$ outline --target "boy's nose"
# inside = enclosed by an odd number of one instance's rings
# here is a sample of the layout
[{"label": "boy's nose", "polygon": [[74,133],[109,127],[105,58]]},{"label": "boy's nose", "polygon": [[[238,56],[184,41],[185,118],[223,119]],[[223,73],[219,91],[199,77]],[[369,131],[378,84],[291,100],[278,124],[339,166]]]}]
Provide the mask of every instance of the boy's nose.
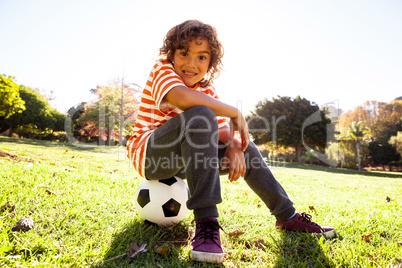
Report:
[{"label": "boy's nose", "polygon": [[190,57],[188,57],[187,60],[187,65],[190,67],[195,67],[195,59],[194,59]]}]

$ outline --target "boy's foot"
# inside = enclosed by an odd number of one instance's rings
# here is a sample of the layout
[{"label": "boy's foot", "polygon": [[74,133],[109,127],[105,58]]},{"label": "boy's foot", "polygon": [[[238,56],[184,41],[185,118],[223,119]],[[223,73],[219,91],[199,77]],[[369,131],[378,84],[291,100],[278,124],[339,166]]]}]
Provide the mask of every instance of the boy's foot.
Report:
[{"label": "boy's foot", "polygon": [[327,237],[332,237],[336,235],[336,229],[332,227],[329,227],[321,226],[311,220],[311,215],[307,214],[304,211],[302,214],[296,213],[292,220],[288,221],[276,221],[276,228],[279,229],[287,230],[292,231],[298,231],[316,234],[317,235],[323,234]]},{"label": "boy's foot", "polygon": [[191,259],[195,261],[213,263],[222,263],[224,259],[225,254],[222,247],[221,242],[219,230],[223,228],[218,224],[218,220],[212,217],[206,219],[202,220],[196,222],[196,226],[195,235],[192,241],[191,245],[192,249],[190,253]]}]

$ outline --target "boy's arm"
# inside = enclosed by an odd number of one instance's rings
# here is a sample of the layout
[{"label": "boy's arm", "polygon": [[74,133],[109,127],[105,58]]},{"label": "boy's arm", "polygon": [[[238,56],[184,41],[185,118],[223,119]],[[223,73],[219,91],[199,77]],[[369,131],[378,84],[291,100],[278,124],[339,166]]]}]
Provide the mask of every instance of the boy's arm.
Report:
[{"label": "boy's arm", "polygon": [[234,107],[226,104],[204,93],[190,89],[185,86],[176,86],[169,91],[166,95],[165,98],[168,102],[182,110],[186,110],[189,108],[199,105],[208,107],[218,116],[225,116],[230,118],[234,118],[238,117],[240,112]]},{"label": "boy's arm", "polygon": [[247,148],[249,141],[249,135],[247,125],[245,120],[243,116],[240,111],[236,108],[230,105],[224,103],[203,93],[198,91],[192,90],[185,86],[176,86],[171,89],[165,96],[165,98],[168,102],[182,110],[187,110],[187,109],[198,105],[205,106],[209,108],[218,116],[224,116],[230,118],[230,135],[229,140],[232,140],[235,131],[238,131],[241,137],[241,143],[243,152]]},{"label": "boy's arm", "polygon": [[[208,107],[218,116],[230,117],[230,127],[223,127],[219,129],[219,140],[228,145],[228,147],[225,153],[225,159],[222,166],[224,170],[229,163],[229,181],[236,181],[240,177],[244,177],[246,169],[243,152],[247,148],[249,141],[249,135],[246,123],[244,118],[238,109],[234,107],[224,103],[201,92],[190,89],[184,86],[178,86],[173,88],[166,94],[165,99],[173,105],[183,110],[199,105]],[[241,141],[234,137],[234,132],[238,130],[241,137]]]}]

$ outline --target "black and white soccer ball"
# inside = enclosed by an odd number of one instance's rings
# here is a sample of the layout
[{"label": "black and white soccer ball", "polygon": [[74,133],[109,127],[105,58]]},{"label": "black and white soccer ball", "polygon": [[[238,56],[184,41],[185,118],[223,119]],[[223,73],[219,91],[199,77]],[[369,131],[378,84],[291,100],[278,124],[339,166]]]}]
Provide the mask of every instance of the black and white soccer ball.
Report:
[{"label": "black and white soccer ball", "polygon": [[135,197],[135,205],[137,212],[141,219],[160,226],[168,226],[176,224],[185,218],[189,211],[186,205],[186,203],[189,197],[189,191],[185,182],[181,179],[177,177],[173,177],[165,180],[145,180],[140,184]]}]

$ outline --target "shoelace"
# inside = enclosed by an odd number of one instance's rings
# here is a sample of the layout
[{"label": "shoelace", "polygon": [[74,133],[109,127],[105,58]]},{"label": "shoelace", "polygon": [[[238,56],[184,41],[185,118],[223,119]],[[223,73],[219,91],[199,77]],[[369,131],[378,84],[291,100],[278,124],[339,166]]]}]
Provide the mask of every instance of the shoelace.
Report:
[{"label": "shoelace", "polygon": [[195,240],[196,238],[203,239],[212,239],[213,241],[218,240],[219,240],[219,235],[217,231],[220,229],[224,232],[225,232],[218,222],[214,221],[204,221],[206,222],[201,222],[196,224],[196,228],[200,230],[194,237],[192,240]]},{"label": "shoelace", "polygon": [[301,213],[301,218],[303,218],[302,222],[303,220],[303,222],[306,221],[307,223],[308,224],[318,226],[318,224],[312,221],[311,220],[312,216],[311,215],[304,212]]}]

